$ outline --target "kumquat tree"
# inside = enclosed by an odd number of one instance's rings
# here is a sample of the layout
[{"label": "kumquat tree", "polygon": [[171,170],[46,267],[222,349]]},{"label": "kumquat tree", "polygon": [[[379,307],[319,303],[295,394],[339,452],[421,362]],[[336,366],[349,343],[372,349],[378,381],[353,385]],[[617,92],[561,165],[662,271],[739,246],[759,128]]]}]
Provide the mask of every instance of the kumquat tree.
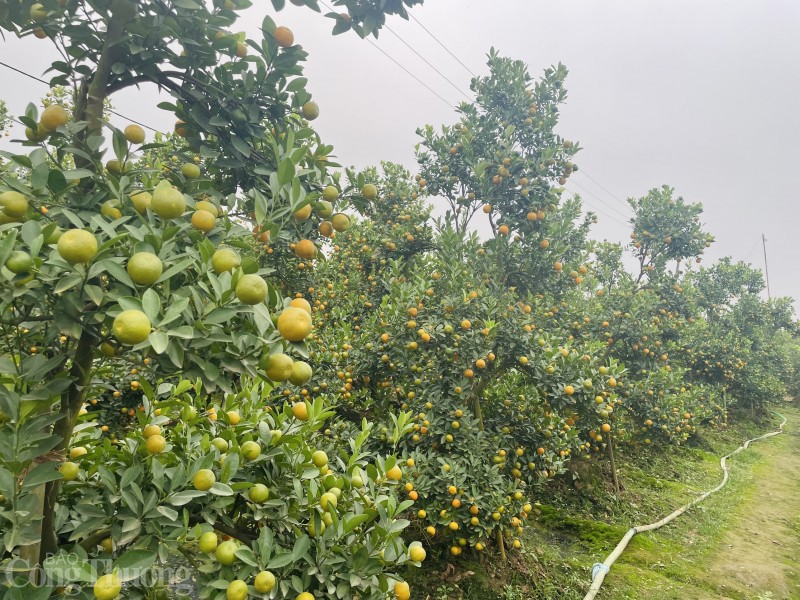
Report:
[{"label": "kumquat tree", "polygon": [[[664,185],[630,201],[630,243],[597,242],[591,232],[599,217],[564,187],[579,168],[581,145],[560,134],[561,109],[567,100],[567,68],[559,63],[534,78],[525,64],[490,49],[484,74],[471,79],[472,101],[459,104],[454,124],[417,129],[416,172],[388,161],[370,168],[344,168],[311,124],[321,113],[303,69],[309,54],[281,20],[284,0],[266,6],[258,40],[236,31],[249,0],[11,0],[0,4],[0,27],[7,36],[36,37],[60,55],[48,68],[50,92],[15,118],[0,101],[0,131],[18,125],[0,151],[0,588],[0,599],[91,598],[326,599],[409,600],[413,569],[431,569],[427,556],[443,562],[520,560],[540,506],[578,477],[578,467],[600,473],[612,496],[625,500],[626,482],[616,463],[686,445],[739,419],[759,419],[800,385],[799,330],[789,298],[764,300],[762,272],[727,258],[705,267],[703,253],[715,240],[701,220],[703,209]],[[331,0],[333,33],[370,37],[423,0]],[[137,87],[162,91],[152,105],[175,116],[174,130],[149,133],[136,122],[119,129],[108,120],[115,94]],[[290,0],[315,12],[330,6],[316,0]]]}]

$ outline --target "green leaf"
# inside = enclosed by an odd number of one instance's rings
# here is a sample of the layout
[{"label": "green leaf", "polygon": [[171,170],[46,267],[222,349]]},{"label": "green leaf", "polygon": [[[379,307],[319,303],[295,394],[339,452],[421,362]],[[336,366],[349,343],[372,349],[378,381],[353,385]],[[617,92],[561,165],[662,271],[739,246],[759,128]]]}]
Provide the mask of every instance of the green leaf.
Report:
[{"label": "green leaf", "polygon": [[150,334],[148,339],[150,344],[153,349],[157,354],[161,354],[165,352],[169,343],[169,338],[167,334],[163,332],[159,331],[155,331]]},{"label": "green leaf", "polygon": [[167,499],[173,506],[182,506],[192,501],[193,499],[206,496],[206,492],[195,490],[184,490],[174,494]]},{"label": "green leaf", "polygon": [[152,322],[157,322],[161,307],[161,302],[158,293],[151,289],[147,289],[142,296],[142,308],[145,313]]},{"label": "green leaf", "polygon": [[223,483],[217,482],[210,488],[209,492],[216,495],[221,496],[229,496],[234,495],[234,492],[230,486]]},{"label": "green leaf", "polygon": [[295,165],[290,159],[286,158],[280,162],[277,173],[278,181],[281,186],[291,183],[295,176]]},{"label": "green leaf", "polygon": [[126,552],[117,559],[114,564],[114,569],[118,571],[118,575],[121,581],[129,581],[140,577],[151,568],[157,557],[156,553],[152,551],[140,549],[134,549]]},{"label": "green leaf", "polygon": [[26,475],[22,483],[22,488],[32,488],[50,481],[58,480],[62,478],[60,472],[56,469],[57,463],[53,462],[46,462],[37,465]]}]

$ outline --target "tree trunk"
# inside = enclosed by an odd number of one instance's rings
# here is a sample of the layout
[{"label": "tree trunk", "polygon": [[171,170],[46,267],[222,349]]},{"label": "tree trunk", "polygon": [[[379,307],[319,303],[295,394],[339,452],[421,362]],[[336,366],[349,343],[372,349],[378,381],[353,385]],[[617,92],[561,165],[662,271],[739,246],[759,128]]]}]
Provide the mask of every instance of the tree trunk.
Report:
[{"label": "tree trunk", "polygon": [[613,446],[613,437],[609,434],[608,438],[607,447],[612,474],[612,478],[614,486],[615,492],[618,496],[620,493],[620,486],[617,472],[615,464],[615,458]]}]

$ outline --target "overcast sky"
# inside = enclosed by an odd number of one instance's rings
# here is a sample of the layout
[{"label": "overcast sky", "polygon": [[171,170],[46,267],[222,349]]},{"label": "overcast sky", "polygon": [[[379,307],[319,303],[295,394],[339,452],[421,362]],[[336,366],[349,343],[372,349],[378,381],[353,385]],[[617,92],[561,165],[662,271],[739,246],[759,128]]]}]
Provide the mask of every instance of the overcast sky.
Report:
[{"label": "overcast sky", "polygon": [[[524,60],[535,77],[547,66],[563,61],[570,70],[559,132],[585,147],[574,161],[581,167],[566,187],[582,196],[587,208],[601,213],[593,234],[599,239],[626,241],[629,229],[624,198],[644,195],[650,188],[669,183],[687,200],[705,205],[704,224],[718,240],[707,253],[707,261],[728,255],[763,267],[761,233],[766,234],[772,294],[800,297],[800,253],[797,249],[800,159],[800,0],[577,0],[553,2],[530,0],[427,0],[412,13],[474,73],[486,74],[485,55],[492,45],[504,55]],[[274,20],[293,29],[296,41],[310,52],[306,73],[322,114],[314,125],[344,164],[367,166],[386,160],[403,163],[415,173],[414,146],[417,126],[455,122],[454,106],[468,94],[471,75],[415,22],[392,18],[388,26],[455,84],[448,83],[389,31],[383,31],[376,43],[448,102],[443,102],[370,44],[353,34],[330,37],[331,21],[310,10],[289,5]],[[52,58],[46,40],[7,38],[0,46],[2,60],[40,76]],[[114,97],[116,110],[160,129],[170,128],[175,118],[158,110],[154,87]],[[0,94],[15,115],[44,94],[45,87],[0,67]],[[254,40],[269,1],[258,0],[239,23]]]}]

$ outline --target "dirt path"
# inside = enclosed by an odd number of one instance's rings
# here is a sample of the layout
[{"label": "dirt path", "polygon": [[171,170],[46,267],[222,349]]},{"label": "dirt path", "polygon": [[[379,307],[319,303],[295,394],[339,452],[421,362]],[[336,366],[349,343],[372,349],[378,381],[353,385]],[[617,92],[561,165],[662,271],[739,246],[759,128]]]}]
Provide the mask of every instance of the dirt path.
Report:
[{"label": "dirt path", "polygon": [[614,583],[613,569],[608,592],[599,596],[605,600],[615,600],[652,597],[661,600],[800,600],[800,411],[792,405],[782,411],[787,418],[784,434],[753,443],[749,449],[730,460],[731,480],[727,487],[673,524],[655,532],[635,537],[630,553],[626,552],[616,567],[619,579]]},{"label": "dirt path", "polygon": [[713,552],[709,554],[708,584],[726,596],[751,598],[770,594],[777,599],[800,598],[800,418],[795,411],[790,411],[784,434],[763,442],[756,450],[766,459],[756,471],[757,483],[745,496],[737,508],[733,527],[725,533]]}]

